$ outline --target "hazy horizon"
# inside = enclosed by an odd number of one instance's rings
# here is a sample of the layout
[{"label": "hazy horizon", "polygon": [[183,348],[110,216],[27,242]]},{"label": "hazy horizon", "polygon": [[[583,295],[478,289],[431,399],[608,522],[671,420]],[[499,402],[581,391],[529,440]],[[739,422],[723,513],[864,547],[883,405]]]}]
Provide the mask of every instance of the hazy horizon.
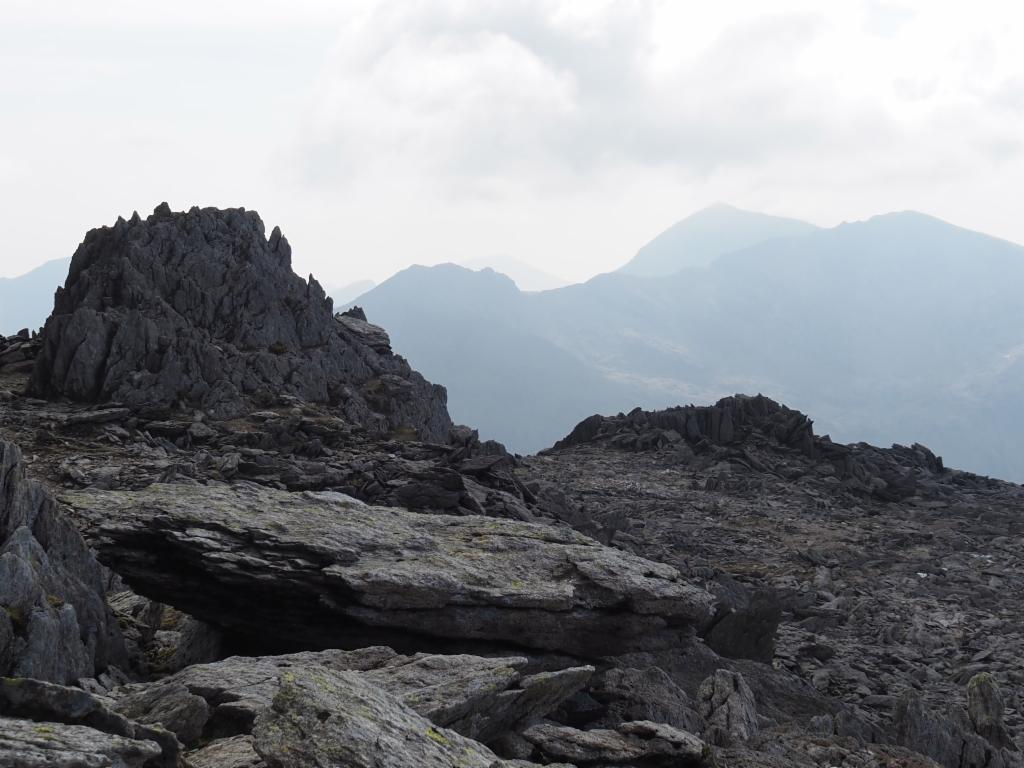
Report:
[{"label": "hazy horizon", "polygon": [[7,35],[0,85],[6,108],[0,127],[1,203],[8,212],[0,276],[16,276],[52,259],[69,257],[87,230],[167,201],[173,208],[245,206],[282,228],[294,246],[294,269],[331,285],[383,279],[411,264],[461,263],[500,253],[573,282],[621,267],[643,245],[684,216],[717,201],[828,227],[894,210],[916,210],[1014,242],[1024,242],[1024,226],[1013,202],[1024,165],[1024,62],[1015,43],[1024,29],[1024,8],[1001,2],[980,3],[967,15],[957,4],[860,0],[830,4],[785,0],[766,13],[754,1],[695,8],[673,3],[420,2],[209,4],[187,1],[170,8],[115,2],[96,7],[16,2],[4,10]]}]

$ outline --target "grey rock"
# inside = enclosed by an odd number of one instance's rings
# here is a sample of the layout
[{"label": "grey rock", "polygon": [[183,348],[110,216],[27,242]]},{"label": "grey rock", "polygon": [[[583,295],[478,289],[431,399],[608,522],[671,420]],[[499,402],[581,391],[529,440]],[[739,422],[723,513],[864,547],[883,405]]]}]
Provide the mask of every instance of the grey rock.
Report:
[{"label": "grey rock", "polygon": [[141,491],[88,491],[63,493],[62,500],[93,525],[89,535],[103,560],[115,564],[126,581],[143,594],[178,607],[203,620],[238,631],[277,636],[283,644],[332,647],[392,640],[406,632],[425,637],[508,642],[587,657],[637,650],[679,647],[710,614],[711,595],[685,580],[673,568],[603,546],[571,530],[483,517],[424,516],[402,510],[372,507],[336,493],[287,493],[249,485],[155,485]]},{"label": "grey rock", "polygon": [[85,726],[23,720],[0,716],[0,766],[7,768],[141,768],[160,755],[160,747],[156,743],[108,733]]},{"label": "grey rock", "polygon": [[696,766],[713,765],[711,749],[700,739],[692,734],[661,724],[644,721],[621,723],[615,730],[607,729],[579,730],[565,726],[544,723],[536,725],[524,732],[524,737],[534,745],[545,760],[563,760],[579,765],[597,765]]},{"label": "grey rock", "polygon": [[381,354],[391,353],[390,339],[386,331],[382,328],[367,322],[364,315],[360,317],[353,315],[351,311],[335,315],[336,320],[346,332],[354,336],[367,346]]},{"label": "grey rock", "polygon": [[621,722],[644,720],[662,723],[693,733],[701,733],[706,725],[688,694],[663,670],[657,667],[638,669],[626,667],[610,669],[600,674],[590,689],[590,694],[607,709],[595,727],[610,727]]},{"label": "grey rock", "polygon": [[718,600],[712,625],[703,634],[706,643],[719,654],[731,658],[746,658],[770,664],[774,654],[776,633],[782,616],[781,602],[773,590],[768,588],[751,588],[723,575],[719,575],[709,588]]},{"label": "grey rock", "polygon": [[0,674],[31,677],[62,683],[93,676],[110,665],[127,666],[127,655],[120,629],[105,599],[101,568],[72,524],[58,509],[52,497],[37,482],[26,479],[20,451],[13,444],[0,440],[0,615]]},{"label": "grey rock", "polygon": [[997,747],[976,733],[966,712],[955,708],[947,718],[926,709],[919,697],[909,695],[900,700],[895,715],[896,739],[898,744],[905,746],[931,758],[946,768],[1019,768],[1024,765],[1020,752]]},{"label": "grey rock", "polygon": [[401,358],[392,354],[382,331],[352,318],[335,321],[331,302],[315,279],[303,280],[291,271],[291,247],[276,227],[268,239],[258,214],[240,209],[193,209],[186,213],[169,212],[164,205],[146,220],[135,218],[90,231],[74,255],[65,286],[57,291],[54,310],[42,333],[42,344],[28,388],[34,396],[100,403],[115,401],[131,406],[150,404],[195,406],[223,418],[253,410],[254,403],[291,395],[310,402],[336,403],[350,421],[381,432],[408,430],[424,439],[443,440],[451,426],[444,388],[429,384]]},{"label": "grey rock", "polygon": [[[141,765],[143,760],[151,768],[177,768],[180,751],[180,745],[172,733],[162,728],[134,722],[109,708],[106,702],[80,689],[24,678],[0,678],[0,716],[30,723],[18,730],[23,733],[31,733],[31,728],[52,729],[55,743],[59,744],[62,737],[58,735],[68,726],[72,727],[72,735],[68,736],[88,754],[88,742],[80,740],[95,737],[77,729],[84,728],[121,739],[100,739],[98,743],[115,743],[124,745],[126,739],[147,744],[137,762],[128,765]],[[17,760],[16,753],[5,753],[0,729],[0,765],[22,765]],[[91,765],[83,758],[81,763],[67,762],[68,765]],[[43,730],[36,730],[37,736],[43,735]],[[14,751],[18,748],[16,743],[9,748]],[[107,765],[98,761],[97,766]],[[72,759],[64,755],[61,759]]]},{"label": "grey rock", "polygon": [[748,740],[757,734],[759,729],[754,695],[741,673],[720,669],[702,683],[697,693],[697,702],[700,713],[708,722],[704,735],[711,743],[721,746],[729,746],[739,744]]},{"label": "grey rock", "polygon": [[979,673],[970,680],[967,687],[968,704],[967,711],[975,731],[998,748],[1008,747],[1016,751],[1016,746],[1005,729],[1004,718],[1006,704],[998,684],[990,673]]},{"label": "grey rock", "polygon": [[252,735],[241,735],[214,741],[200,749],[193,751],[187,755],[188,764],[193,768],[262,768],[266,765],[254,749]]},{"label": "grey rock", "polygon": [[447,727],[476,740],[488,742],[544,716],[585,684],[594,670],[589,666],[523,676],[526,658],[483,658],[474,656],[418,654],[409,658],[386,648],[368,648],[351,651],[332,650],[267,657],[233,657],[216,663],[192,666],[174,675],[152,683],[134,684],[111,692],[117,711],[141,723],[162,724],[188,746],[196,745],[202,739],[249,733],[257,716],[271,705],[281,675],[310,667],[356,672],[381,689],[399,697],[404,703],[439,726]]},{"label": "grey rock", "polygon": [[254,730],[254,747],[270,768],[306,768],[313,765],[341,765],[353,768],[449,768],[456,765],[466,768],[500,768],[504,763],[487,748],[452,731],[436,726],[403,703],[400,699],[383,691],[356,673],[312,667],[285,672],[271,707],[259,715]]}]

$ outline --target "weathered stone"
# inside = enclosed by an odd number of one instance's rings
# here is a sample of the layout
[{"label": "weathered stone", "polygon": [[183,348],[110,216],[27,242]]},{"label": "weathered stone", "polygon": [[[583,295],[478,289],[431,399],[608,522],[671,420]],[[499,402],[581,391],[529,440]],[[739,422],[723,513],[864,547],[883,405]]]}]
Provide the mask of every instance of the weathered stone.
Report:
[{"label": "weathered stone", "polygon": [[13,444],[0,440],[0,614],[0,674],[23,676],[63,683],[94,675],[112,664],[127,666],[125,646],[118,625],[106,603],[100,567],[75,528],[58,509],[51,496],[36,482],[26,479],[20,452]]},{"label": "weathered stone", "polygon": [[581,730],[550,724],[538,724],[524,732],[525,738],[533,744],[545,759],[565,761],[580,765],[632,765],[655,766],[697,766],[712,765],[711,750],[702,740],[692,734],[668,726],[647,721],[621,723],[616,730],[605,729]]},{"label": "weathered stone", "polygon": [[187,759],[191,768],[262,768],[266,765],[256,752],[253,745],[252,735],[241,735],[217,740],[202,748],[188,754]]},{"label": "weathered stone", "polygon": [[141,768],[160,755],[160,747],[154,742],[134,739],[101,731],[85,726],[16,719],[0,716],[0,766],[7,768]]},{"label": "weathered stone", "polygon": [[638,669],[626,667],[610,669],[599,676],[589,693],[607,709],[596,725],[600,727],[610,727],[621,722],[645,720],[662,723],[693,733],[701,733],[706,724],[688,695],[665,671],[657,667]]},{"label": "weathered stone", "polygon": [[697,695],[697,703],[700,714],[706,719],[708,724],[705,730],[705,736],[711,743],[721,746],[728,746],[746,741],[758,733],[758,725],[754,695],[740,673],[726,670],[717,670],[714,675],[705,680],[701,685]]},{"label": "weathered stone", "polygon": [[455,765],[465,768],[501,768],[503,762],[487,748],[452,731],[436,726],[394,697],[353,672],[338,672],[322,667],[310,667],[284,673],[271,707],[259,715],[254,731],[254,748],[271,768],[306,768],[312,765],[336,765],[354,768],[450,768]]},{"label": "weathered stone", "polygon": [[[54,741],[59,745],[64,737],[60,735],[70,725],[69,744],[78,744],[87,756],[89,739],[96,740],[98,744],[117,744],[125,748],[132,747],[128,754],[138,761],[127,765],[141,765],[144,760],[150,768],[177,768],[180,751],[180,745],[174,735],[165,729],[134,722],[111,710],[105,702],[83,690],[24,678],[0,678],[0,716],[34,724],[38,728],[52,728],[55,733]],[[0,728],[0,766],[21,766],[17,759],[5,753],[2,739],[4,731]],[[102,738],[83,732],[81,728],[119,738]],[[84,757],[80,763],[70,762],[67,765],[106,765],[101,762],[91,764]],[[143,749],[137,745],[127,745],[125,740],[151,745]],[[33,725],[18,728],[21,733],[30,733]],[[65,751],[73,755],[74,749],[69,745]],[[9,750],[19,749],[16,742]]]},{"label": "weathered stone", "polygon": [[481,517],[423,516],[401,510],[368,506],[336,493],[291,494],[253,486],[157,485],[136,492],[90,491],[63,494],[61,499],[94,524],[89,536],[105,561],[117,564],[120,574],[138,591],[224,628],[278,638],[282,647],[302,644],[335,647],[390,639],[403,632],[436,638],[507,642],[590,657],[625,651],[676,647],[710,616],[711,597],[706,591],[683,580],[675,569],[606,547],[570,530]]},{"label": "weathered stone", "polygon": [[350,651],[307,652],[273,657],[233,657],[217,663],[192,666],[158,682],[131,685],[112,692],[119,712],[141,723],[160,724],[175,733],[186,746],[194,746],[202,739],[250,733],[255,718],[270,705],[282,674],[311,667],[357,672],[378,687],[400,698],[407,705],[436,724],[485,743],[546,715],[586,683],[593,671],[590,666],[524,676],[521,671],[527,664],[526,658],[486,658],[464,655],[430,655],[402,656],[387,648],[370,648]]},{"label": "weathered stone", "polygon": [[979,673],[970,680],[967,687],[968,704],[967,711],[976,732],[997,747],[1009,747],[1016,750],[1016,746],[1007,733],[1004,724],[1004,716],[1006,704],[997,682],[990,673]]},{"label": "weathered stone", "polygon": [[920,698],[909,695],[900,700],[895,714],[896,742],[930,757],[946,768],[1021,768],[1024,764],[1020,751],[1001,749],[973,731],[973,725],[966,712],[954,708],[949,717],[942,717],[926,710]]}]

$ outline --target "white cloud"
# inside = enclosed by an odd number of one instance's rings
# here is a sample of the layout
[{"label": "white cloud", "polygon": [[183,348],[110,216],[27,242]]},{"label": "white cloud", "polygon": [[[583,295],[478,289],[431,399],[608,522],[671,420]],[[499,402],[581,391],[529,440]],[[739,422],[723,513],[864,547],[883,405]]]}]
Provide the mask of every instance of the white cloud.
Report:
[{"label": "white cloud", "polygon": [[0,169],[0,205],[17,213],[7,228],[8,252],[0,258],[0,275],[70,252],[85,229],[166,199],[179,208],[196,203],[256,207],[294,241],[296,266],[337,284],[364,277],[382,278],[413,261],[430,262],[504,252],[578,279],[621,264],[647,239],[691,210],[719,199],[828,224],[892,209],[920,208],[958,223],[1024,241],[1016,200],[1024,173],[1024,56],[1018,44],[1024,29],[1024,5],[987,0],[965,7],[949,0],[776,0],[725,0],[721,2],[512,0],[208,3],[190,0],[164,7],[118,1],[96,5],[40,1],[7,3],[2,13],[8,42],[0,53]]}]

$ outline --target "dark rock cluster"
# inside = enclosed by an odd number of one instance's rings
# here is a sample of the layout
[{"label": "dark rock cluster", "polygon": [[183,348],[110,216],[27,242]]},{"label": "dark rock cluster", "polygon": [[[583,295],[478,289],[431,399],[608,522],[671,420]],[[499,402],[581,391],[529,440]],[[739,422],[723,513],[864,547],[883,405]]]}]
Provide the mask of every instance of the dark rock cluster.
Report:
[{"label": "dark rock cluster", "polygon": [[0,766],[255,768],[457,766],[472,768],[656,768],[673,766],[903,768],[1021,768],[1024,584],[1020,487],[948,469],[925,447],[842,446],[814,435],[809,418],[763,397],[731,397],[711,406],[591,417],[541,456],[516,457],[448,419],[443,396],[393,353],[388,335],[357,308],[336,317],[316,284],[291,275],[286,241],[243,210],[172,213],[163,205],[146,222],[136,218],[87,235],[41,337],[26,333],[0,343],[0,475]]},{"label": "dark rock cluster", "polygon": [[41,347],[41,338],[36,334],[31,332],[27,329],[23,329],[13,336],[7,337],[0,336],[0,376],[30,372],[34,366],[35,359]]},{"label": "dark rock cluster", "polygon": [[346,317],[334,318],[332,303],[315,279],[303,280],[291,271],[291,247],[276,227],[268,239],[258,214],[242,209],[197,209],[175,214],[163,203],[145,221],[138,216],[90,231],[73,257],[66,285],[58,291],[29,386],[30,394],[44,398],[65,397],[75,401],[194,407],[220,417],[231,417],[285,393],[309,402],[337,404],[349,420],[386,432],[408,430],[424,439],[444,439],[450,426],[443,388],[428,383],[389,349],[381,330]]}]

